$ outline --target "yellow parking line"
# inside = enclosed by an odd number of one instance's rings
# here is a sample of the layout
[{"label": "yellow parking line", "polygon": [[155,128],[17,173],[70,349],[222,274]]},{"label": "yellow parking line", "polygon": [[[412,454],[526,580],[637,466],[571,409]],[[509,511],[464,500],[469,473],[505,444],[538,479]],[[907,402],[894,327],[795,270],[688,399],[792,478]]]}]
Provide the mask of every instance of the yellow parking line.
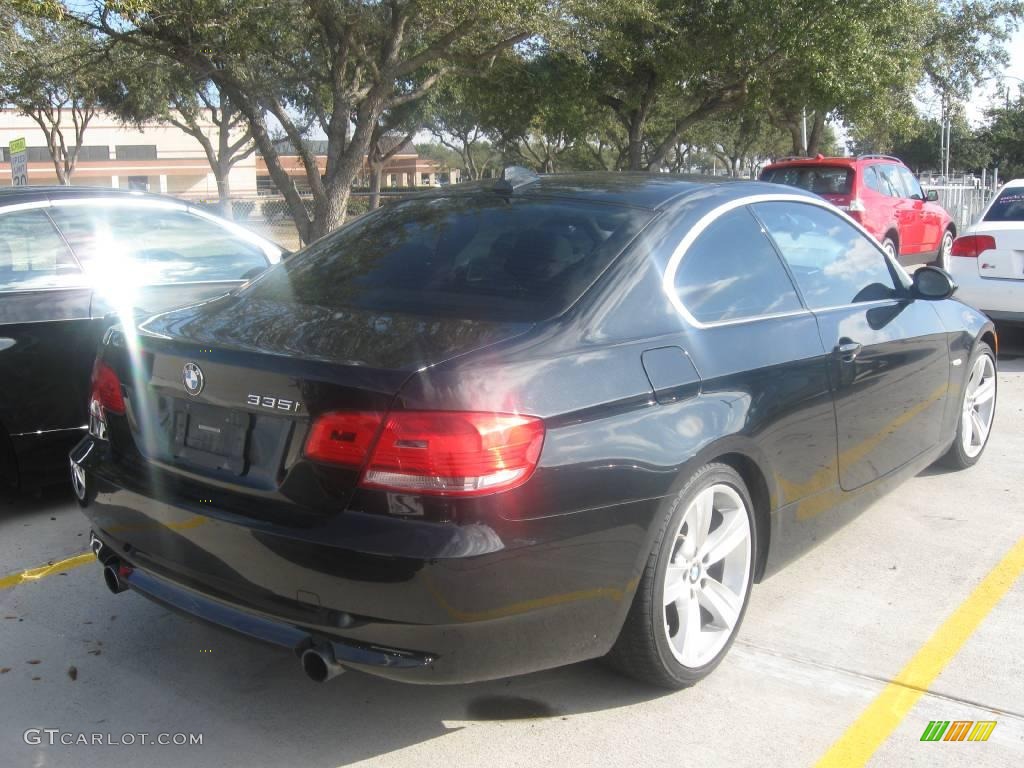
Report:
[{"label": "yellow parking line", "polygon": [[95,560],[95,556],[90,551],[67,558],[49,565],[26,570],[0,578],[0,589],[10,588],[27,581],[35,581],[56,573],[69,570]]},{"label": "yellow parking line", "polygon": [[832,746],[817,764],[817,768],[863,766],[898,726],[943,669],[954,657],[988,614],[1024,571],[1024,537],[1022,537],[946,621],[940,626],[894,679],[882,691],[860,716]]}]

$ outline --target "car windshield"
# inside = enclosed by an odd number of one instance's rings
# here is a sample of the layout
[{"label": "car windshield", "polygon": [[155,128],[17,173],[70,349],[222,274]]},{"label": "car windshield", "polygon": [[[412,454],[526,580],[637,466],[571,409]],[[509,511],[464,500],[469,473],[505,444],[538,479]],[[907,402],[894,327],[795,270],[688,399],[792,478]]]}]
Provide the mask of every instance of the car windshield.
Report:
[{"label": "car windshield", "polygon": [[853,173],[852,169],[842,166],[810,165],[788,166],[766,169],[762,175],[761,180],[800,188],[821,195],[849,195],[852,189]]},{"label": "car windshield", "polygon": [[486,193],[478,196],[425,199],[390,205],[312,244],[242,290],[242,294],[265,299],[340,308],[354,308],[481,320],[536,322],[567,310],[651,217],[651,213],[630,208],[548,199],[520,200]]},{"label": "car windshield", "polygon": [[983,221],[1004,222],[1024,222],[1024,187],[1016,187],[1008,189],[1004,189],[992,204],[984,217]]}]

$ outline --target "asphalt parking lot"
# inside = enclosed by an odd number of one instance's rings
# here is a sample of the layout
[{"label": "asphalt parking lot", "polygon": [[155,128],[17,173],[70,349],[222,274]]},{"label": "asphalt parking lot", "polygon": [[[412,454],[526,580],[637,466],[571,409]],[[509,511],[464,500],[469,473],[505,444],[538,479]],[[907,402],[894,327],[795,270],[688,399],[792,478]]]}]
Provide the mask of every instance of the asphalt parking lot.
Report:
[{"label": "asphalt parking lot", "polygon": [[[715,674],[695,688],[672,694],[638,685],[593,662],[492,683],[440,688],[412,687],[351,672],[319,687],[302,676],[297,659],[168,612],[130,593],[115,597],[105,589],[97,565],[84,556],[89,531],[67,489],[0,505],[0,766],[335,766],[355,764],[418,766],[485,765],[678,765],[733,766],[858,765],[997,766],[1024,765],[1024,549],[1024,501],[1020,467],[1024,451],[1024,356],[1001,359],[999,404],[993,436],[981,464],[961,474],[930,468],[878,502],[834,537],[756,589],[736,646]],[[921,735],[931,721],[996,721],[988,741],[921,742]],[[142,733],[154,741],[161,734],[201,734],[202,744],[142,745]],[[60,744],[97,733],[114,744]]]}]

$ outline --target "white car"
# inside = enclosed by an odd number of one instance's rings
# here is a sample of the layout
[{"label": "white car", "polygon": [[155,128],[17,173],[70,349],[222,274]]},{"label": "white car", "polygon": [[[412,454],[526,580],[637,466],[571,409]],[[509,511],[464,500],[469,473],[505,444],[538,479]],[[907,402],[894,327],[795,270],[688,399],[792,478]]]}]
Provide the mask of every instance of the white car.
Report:
[{"label": "white car", "polygon": [[1024,324],[1024,179],[1017,179],[1005,184],[983,213],[979,220],[954,241],[951,252],[949,270],[958,285],[957,298],[982,311],[994,320]]}]

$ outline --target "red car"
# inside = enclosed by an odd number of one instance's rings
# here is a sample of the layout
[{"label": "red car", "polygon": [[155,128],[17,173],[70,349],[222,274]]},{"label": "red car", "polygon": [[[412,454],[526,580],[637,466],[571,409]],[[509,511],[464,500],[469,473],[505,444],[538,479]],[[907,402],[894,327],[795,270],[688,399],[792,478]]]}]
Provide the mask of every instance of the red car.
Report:
[{"label": "red car", "polygon": [[759,177],[763,181],[798,187],[819,195],[850,215],[878,240],[884,249],[906,266],[929,262],[948,270],[950,252],[957,230],[949,214],[938,202],[935,191],[924,192],[911,171],[897,158],[884,155],[864,155],[856,157],[825,157],[819,154],[816,158],[791,158],[766,166]]}]

